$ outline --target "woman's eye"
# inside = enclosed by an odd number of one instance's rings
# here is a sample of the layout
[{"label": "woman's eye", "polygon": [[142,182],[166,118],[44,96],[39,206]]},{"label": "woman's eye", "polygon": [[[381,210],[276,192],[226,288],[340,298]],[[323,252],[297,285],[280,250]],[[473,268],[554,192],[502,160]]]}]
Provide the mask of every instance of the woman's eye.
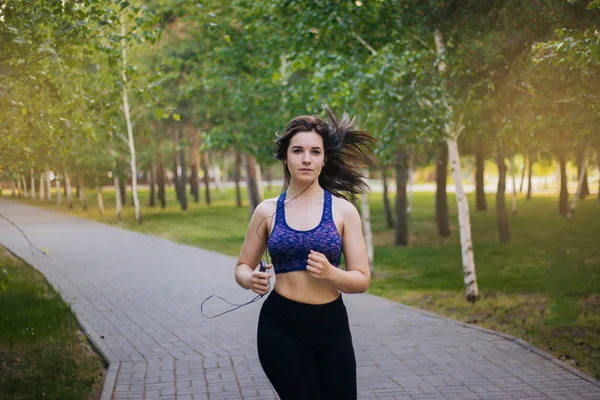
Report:
[{"label": "woman's eye", "polygon": [[301,152],[301,150],[299,149],[295,149],[293,152],[297,154]]},{"label": "woman's eye", "polygon": [[313,150],[313,154],[317,155],[321,154],[320,151],[315,150],[314,152]]}]

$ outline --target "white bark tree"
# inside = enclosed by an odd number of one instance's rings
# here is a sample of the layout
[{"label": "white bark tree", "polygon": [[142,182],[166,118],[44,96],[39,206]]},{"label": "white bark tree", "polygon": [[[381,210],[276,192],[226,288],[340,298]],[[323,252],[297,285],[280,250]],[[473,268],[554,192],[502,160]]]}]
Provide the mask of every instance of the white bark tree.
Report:
[{"label": "white bark tree", "polygon": [[[19,197],[22,197],[23,193],[22,185],[21,180],[19,176],[17,176],[17,192]],[[13,184],[14,186],[14,182],[13,180]]]},{"label": "white bark tree", "polygon": [[[444,126],[444,130],[448,147],[448,152],[451,171],[455,186],[459,225],[463,270],[463,276],[467,300],[473,302],[477,300],[479,296],[477,281],[475,271],[475,266],[470,223],[469,207],[465,192],[463,187],[458,146],[457,140],[464,126],[462,123],[462,114],[458,123],[452,123],[453,114],[451,106],[445,102],[445,106],[450,116],[448,121]],[[434,36],[438,57],[442,58],[445,48],[441,31],[436,30]],[[438,69],[441,74],[445,73],[446,65],[443,61],[439,63]]]},{"label": "white bark tree", "polygon": [[41,172],[43,173],[40,173],[40,180],[39,193],[39,197],[40,201],[43,201],[45,196],[44,189],[44,183],[45,173]]},{"label": "white bark tree", "polygon": [[23,187],[23,193],[25,198],[29,197],[28,196],[28,190],[26,181],[25,176],[22,175],[20,178],[22,179]]},{"label": "white bark tree", "polygon": [[34,172],[32,168],[30,172],[31,174],[31,186],[30,184],[31,190],[30,188],[31,199],[35,199],[36,195],[35,188],[35,181]]},{"label": "white bark tree", "polygon": [[372,276],[374,273],[374,262],[373,239],[371,226],[370,209],[367,194],[360,194],[361,206],[361,213],[362,227],[365,240],[370,272]]},{"label": "white bark tree", "polygon": [[68,207],[71,209],[73,207],[72,188],[70,180],[70,178],[67,172],[66,171],[64,175],[65,179],[66,191],[67,201]]},{"label": "white bark tree", "polygon": [[97,190],[97,204],[101,215],[104,215],[104,204],[103,200],[102,189],[100,185],[98,185]]},{"label": "white bark tree", "polygon": [[137,177],[136,154],[133,133],[127,89],[127,78],[126,74],[127,62],[126,34],[125,21],[125,17],[123,13],[121,16],[121,31],[122,37],[121,41],[122,53],[122,59],[123,99],[123,108],[126,121],[128,136],[128,145],[130,153],[130,162],[132,177],[132,190],[136,219],[137,223],[141,223],[140,207],[137,190]]},{"label": "white bark tree", "polygon": [[61,186],[58,172],[57,175],[55,179],[55,183],[57,199],[57,203],[59,206],[62,205],[62,204]]},{"label": "white bark tree", "polygon": [[216,186],[219,192],[222,193],[224,189],[221,177],[221,172],[219,167],[216,163],[213,167],[213,173],[215,181]]},{"label": "white bark tree", "polygon": [[47,201],[50,202],[52,201],[51,186],[50,171],[48,167],[46,169],[45,175],[46,183],[46,187]]}]

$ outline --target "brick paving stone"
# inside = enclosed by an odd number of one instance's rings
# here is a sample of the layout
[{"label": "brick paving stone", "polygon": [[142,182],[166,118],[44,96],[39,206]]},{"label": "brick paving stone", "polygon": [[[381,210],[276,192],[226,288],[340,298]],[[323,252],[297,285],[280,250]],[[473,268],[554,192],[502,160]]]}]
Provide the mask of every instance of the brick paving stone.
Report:
[{"label": "brick paving stone", "polygon": [[[200,313],[200,303],[211,294],[218,294],[235,303],[248,301],[253,295],[239,288],[232,277],[236,258],[52,211],[43,210],[0,198],[0,212],[19,226],[37,248],[46,248],[47,256],[32,251],[20,233],[8,223],[0,223],[0,243],[40,271],[71,306],[88,335],[116,371],[113,387],[105,387],[102,399],[174,399],[178,400],[259,399],[278,399],[260,366],[256,352],[256,328],[260,304],[253,304],[216,319],[205,319]],[[472,328],[448,319],[431,315],[372,295],[343,295],[349,314],[357,361],[359,399],[539,399],[600,400],[600,383],[537,351],[530,351],[526,344],[507,337]],[[214,301],[205,305],[206,313],[217,313],[226,309],[227,305]]]}]

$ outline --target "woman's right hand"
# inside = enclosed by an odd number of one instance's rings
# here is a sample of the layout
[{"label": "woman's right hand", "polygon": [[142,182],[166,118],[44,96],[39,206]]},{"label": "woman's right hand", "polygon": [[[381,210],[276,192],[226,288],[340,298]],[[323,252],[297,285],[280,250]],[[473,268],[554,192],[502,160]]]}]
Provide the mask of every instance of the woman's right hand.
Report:
[{"label": "woman's right hand", "polygon": [[269,281],[272,276],[268,271],[272,266],[272,264],[267,264],[266,266],[267,272],[260,272],[260,265],[255,268],[252,274],[251,280],[251,284],[250,289],[254,292],[261,295],[266,294],[269,290],[270,283]]}]

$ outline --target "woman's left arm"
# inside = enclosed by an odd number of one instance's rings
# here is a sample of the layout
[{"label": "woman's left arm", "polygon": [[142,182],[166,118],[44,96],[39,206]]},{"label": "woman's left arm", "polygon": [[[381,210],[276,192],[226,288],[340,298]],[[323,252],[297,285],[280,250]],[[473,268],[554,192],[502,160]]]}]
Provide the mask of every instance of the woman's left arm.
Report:
[{"label": "woman's left arm", "polygon": [[314,277],[318,279],[327,279],[336,287],[341,291],[345,293],[362,293],[367,290],[370,282],[370,273],[367,253],[361,223],[360,216],[356,208],[350,203],[344,203],[342,243],[345,261],[345,270],[332,266],[327,259],[322,253],[311,251],[309,255],[307,271]]}]

